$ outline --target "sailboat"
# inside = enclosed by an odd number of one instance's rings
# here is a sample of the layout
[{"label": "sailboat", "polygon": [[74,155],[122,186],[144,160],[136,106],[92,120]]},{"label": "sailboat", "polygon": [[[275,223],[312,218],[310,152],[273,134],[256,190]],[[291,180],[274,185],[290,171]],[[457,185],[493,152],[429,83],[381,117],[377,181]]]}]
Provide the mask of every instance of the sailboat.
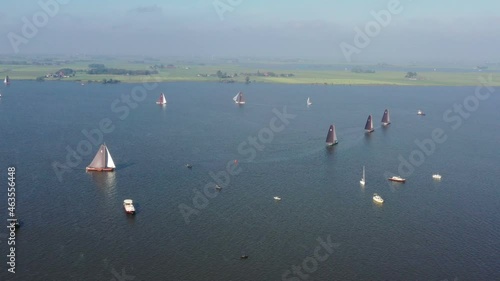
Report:
[{"label": "sailboat", "polygon": [[9,76],[6,76],[4,80],[4,84],[7,85],[11,84],[10,83],[10,79]]},{"label": "sailboat", "polygon": [[365,166],[363,166],[363,170],[362,179],[361,178],[360,183],[363,187],[365,184]]},{"label": "sailboat", "polygon": [[310,97],[308,97],[307,100],[307,102],[306,102],[308,106],[312,105],[312,103]]},{"label": "sailboat", "polygon": [[372,115],[369,115],[365,126],[365,131],[369,133],[373,132],[374,130],[373,126]]},{"label": "sailboat", "polygon": [[245,104],[245,100],[243,96],[243,93],[242,92],[238,92],[236,96],[234,98],[233,96],[233,101],[237,104]]},{"label": "sailboat", "polygon": [[332,146],[338,143],[338,141],[337,139],[334,125],[331,125],[328,132],[326,140],[326,145],[328,146]]},{"label": "sailboat", "polygon": [[114,171],[115,167],[115,164],[112,158],[110,153],[105,144],[102,144],[93,160],[87,168],[86,166],[86,171],[96,171],[103,172]]},{"label": "sailboat", "polygon": [[163,105],[167,104],[167,101],[165,97],[164,93],[161,93],[160,97],[159,98],[156,103],[156,104]]},{"label": "sailboat", "polygon": [[391,123],[390,120],[389,112],[386,108],[385,110],[382,118],[382,121],[381,121],[385,127]]}]

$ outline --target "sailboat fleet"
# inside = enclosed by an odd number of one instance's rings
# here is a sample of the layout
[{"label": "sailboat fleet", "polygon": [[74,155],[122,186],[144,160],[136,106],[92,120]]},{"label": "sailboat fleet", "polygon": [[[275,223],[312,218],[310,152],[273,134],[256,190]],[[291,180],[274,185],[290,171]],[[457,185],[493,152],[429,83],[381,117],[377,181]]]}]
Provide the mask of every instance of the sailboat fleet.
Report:
[{"label": "sailboat fleet", "polygon": [[[86,171],[90,172],[94,171],[99,172],[110,172],[114,171],[116,167],[112,157],[106,145],[107,144],[102,144],[91,163],[86,167]],[[328,130],[326,140],[326,145],[330,147],[338,144],[338,141],[334,125],[332,123]],[[125,199],[123,205],[126,213],[134,214],[135,210],[132,199]],[[364,128],[365,132],[370,133],[374,131],[373,119],[371,113],[368,117]],[[245,104],[245,99],[242,92],[238,92],[233,98],[233,100],[237,105]],[[389,110],[385,108],[381,122],[385,126],[391,124]],[[166,105],[167,101],[163,92],[155,103],[162,105]],[[366,184],[365,166],[363,166],[361,179],[359,182],[361,186],[365,186]],[[407,180],[398,176],[394,176],[387,179],[391,181],[404,183]],[[373,201],[377,203],[383,203],[384,199],[376,193],[373,196]],[[433,174],[433,179],[438,180],[442,179],[440,174]],[[308,97],[306,101],[307,107],[312,104],[310,97]],[[5,84],[11,83],[7,75],[4,81]],[[280,201],[282,197],[274,196],[275,201]],[[215,189],[219,191],[223,188],[217,185]],[[425,115],[423,112],[419,111],[418,115]],[[191,168],[191,164],[187,164],[186,167]]]}]

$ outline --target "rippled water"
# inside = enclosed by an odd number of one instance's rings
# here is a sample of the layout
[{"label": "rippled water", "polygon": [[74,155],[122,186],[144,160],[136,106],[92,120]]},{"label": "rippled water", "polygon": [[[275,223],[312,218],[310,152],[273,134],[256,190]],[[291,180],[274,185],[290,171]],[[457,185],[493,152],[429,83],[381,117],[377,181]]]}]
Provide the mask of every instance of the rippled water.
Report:
[{"label": "rippled water", "polygon": [[[453,112],[444,119],[443,114],[466,101],[471,109],[475,87],[342,87],[301,85],[188,83],[166,83],[147,86],[145,100],[128,104],[120,100],[122,95],[140,94],[141,84],[122,84],[112,85],[15,81],[10,86],[1,88],[0,111],[0,156],[3,174],[0,184],[6,189],[7,167],[13,165],[17,168],[17,213],[24,223],[16,237],[17,264],[15,276],[3,270],[0,280],[137,280],[302,280],[306,275],[310,280],[500,280],[500,228],[498,175],[500,170],[498,107],[498,90],[485,100],[479,100],[477,111],[464,109],[463,117]],[[60,182],[53,168],[54,163],[67,164],[68,148],[82,150],[87,139],[81,131],[97,129],[103,119],[112,124],[103,137],[117,165],[115,173],[86,173],[85,169],[97,151],[96,145],[73,161],[76,166],[62,173]],[[409,161],[412,151],[415,165],[405,184],[389,183],[386,174],[398,174],[399,156]],[[447,139],[426,156],[414,142],[430,138],[438,127]],[[238,159],[237,174],[229,176],[228,185],[218,194],[213,189],[214,179]],[[320,243],[318,239],[329,240],[336,246],[323,262],[315,258],[314,251]],[[326,133],[330,124],[336,125],[339,144],[332,149],[325,148]],[[134,217],[124,214],[122,203],[126,197],[134,199],[138,212]],[[373,115],[376,128],[371,135],[364,134],[363,127],[369,113]],[[379,122],[386,107],[391,113],[392,125],[383,129]],[[238,107],[230,99],[242,89],[248,104]],[[284,111],[294,116],[284,127],[274,111]],[[0,237],[3,261],[8,253],[5,228]],[[160,92],[165,92],[169,104],[163,108],[155,104]],[[193,208],[187,224],[179,208],[180,204]],[[376,192],[386,200],[382,207],[374,204],[371,197]],[[366,165],[367,183],[363,189],[359,184],[363,165]],[[197,195],[208,184],[210,198],[205,201]],[[435,182],[430,175],[438,171],[444,177]],[[285,272],[301,265],[301,275]],[[3,190],[0,200],[6,209],[7,196]],[[423,117],[415,115],[418,108],[428,113]],[[257,150],[249,144],[254,136],[257,140]],[[305,107],[309,95],[314,105]],[[238,259],[243,254],[250,256],[246,261]],[[185,167],[186,162],[194,165],[191,170]],[[273,196],[280,196],[283,200],[275,202]]]}]

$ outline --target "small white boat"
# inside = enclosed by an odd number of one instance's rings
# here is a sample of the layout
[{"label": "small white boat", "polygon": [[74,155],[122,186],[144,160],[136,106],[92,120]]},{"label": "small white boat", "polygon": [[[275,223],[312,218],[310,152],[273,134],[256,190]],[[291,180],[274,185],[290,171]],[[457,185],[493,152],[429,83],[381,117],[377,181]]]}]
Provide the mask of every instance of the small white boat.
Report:
[{"label": "small white boat", "polygon": [[222,190],[222,187],[217,184],[215,185],[215,189],[219,191]]},{"label": "small white boat", "polygon": [[382,197],[376,193],[374,193],[373,197],[373,201],[375,201],[377,203],[383,203],[384,201]]},{"label": "small white boat", "polygon": [[126,213],[129,214],[135,214],[135,208],[133,204],[133,200],[129,199],[125,199],[123,205]]},{"label": "small white boat", "polygon": [[434,174],[433,173],[432,178],[437,180],[441,180],[442,176],[439,174]]},{"label": "small white boat", "polygon": [[307,106],[313,105],[312,104],[310,97],[308,97],[307,100],[306,104],[307,102]]},{"label": "small white boat", "polygon": [[417,111],[417,115],[425,116],[425,113],[423,111],[419,110]]},{"label": "small white boat", "polygon": [[362,179],[361,178],[360,183],[363,187],[365,184],[365,166],[363,166],[363,170]]},{"label": "small white boat", "polygon": [[279,201],[281,201],[281,197],[276,196],[275,195],[274,200]]},{"label": "small white boat", "polygon": [[398,176],[391,176],[393,177],[387,179],[390,181],[399,182],[403,183],[407,180],[403,178]]}]

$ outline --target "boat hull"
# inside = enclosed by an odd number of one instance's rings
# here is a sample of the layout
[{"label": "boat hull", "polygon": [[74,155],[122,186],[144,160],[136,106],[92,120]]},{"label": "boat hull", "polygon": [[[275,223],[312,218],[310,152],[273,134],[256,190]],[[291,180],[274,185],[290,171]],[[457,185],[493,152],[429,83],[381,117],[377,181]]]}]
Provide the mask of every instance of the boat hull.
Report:
[{"label": "boat hull", "polygon": [[370,133],[374,131],[374,129],[370,129],[372,130],[365,130],[366,133]]},{"label": "boat hull", "polygon": [[86,167],[86,171],[90,171],[103,172],[110,172],[114,171],[114,168],[98,168],[90,167]]},{"label": "boat hull", "polygon": [[405,183],[406,179],[398,179],[388,178],[389,182],[390,181],[396,182]]},{"label": "boat hull", "polygon": [[331,143],[333,142],[327,143],[325,144],[328,146],[333,146],[339,143],[337,142],[339,141],[334,141],[336,142]]}]

